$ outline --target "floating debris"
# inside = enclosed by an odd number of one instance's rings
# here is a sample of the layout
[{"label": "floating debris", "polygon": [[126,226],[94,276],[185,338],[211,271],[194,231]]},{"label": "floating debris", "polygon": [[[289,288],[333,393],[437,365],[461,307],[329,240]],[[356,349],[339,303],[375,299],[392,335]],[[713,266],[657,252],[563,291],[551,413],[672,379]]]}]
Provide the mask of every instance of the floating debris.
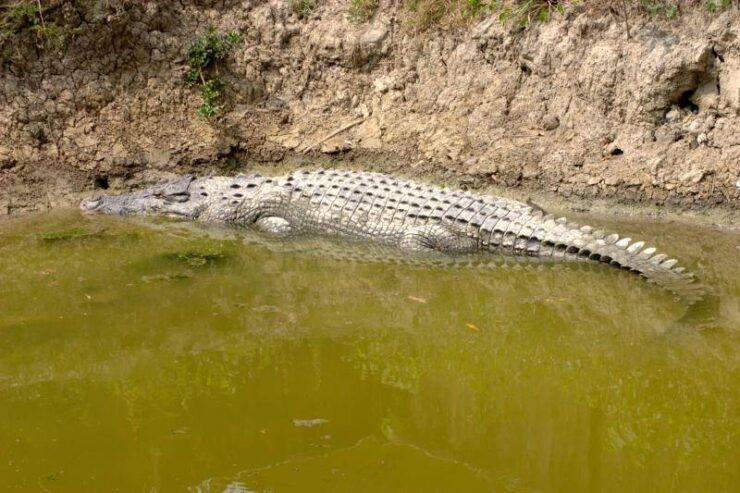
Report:
[{"label": "floating debris", "polygon": [[480,332],[481,329],[476,325],[472,323],[469,322],[465,324],[468,329],[472,332]]},{"label": "floating debris", "polygon": [[172,272],[174,273],[169,273],[153,275],[145,275],[141,277],[142,281],[147,283],[152,282],[164,281],[181,280],[188,279],[194,277],[194,274],[191,272]]},{"label": "floating debris", "polygon": [[194,268],[214,265],[227,259],[227,255],[221,251],[196,251],[177,252],[164,254],[162,257],[166,260],[180,262],[184,263]]},{"label": "floating debris", "polygon": [[327,419],[319,418],[313,419],[293,419],[293,425],[297,427],[302,427],[309,428],[318,426],[326,424],[329,422]]}]

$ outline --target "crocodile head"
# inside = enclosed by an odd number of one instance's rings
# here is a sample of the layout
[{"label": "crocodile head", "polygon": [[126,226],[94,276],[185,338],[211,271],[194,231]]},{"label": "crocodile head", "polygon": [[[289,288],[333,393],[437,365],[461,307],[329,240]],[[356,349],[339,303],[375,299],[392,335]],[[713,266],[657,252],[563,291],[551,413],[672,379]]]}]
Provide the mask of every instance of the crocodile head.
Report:
[{"label": "crocodile head", "polygon": [[195,179],[191,174],[177,179],[162,183],[144,190],[122,195],[102,195],[82,201],[80,207],[83,211],[107,214],[125,215],[134,214],[152,214],[167,215],[191,218],[196,218],[199,214],[202,207],[203,198],[196,194],[191,194],[191,184]]}]

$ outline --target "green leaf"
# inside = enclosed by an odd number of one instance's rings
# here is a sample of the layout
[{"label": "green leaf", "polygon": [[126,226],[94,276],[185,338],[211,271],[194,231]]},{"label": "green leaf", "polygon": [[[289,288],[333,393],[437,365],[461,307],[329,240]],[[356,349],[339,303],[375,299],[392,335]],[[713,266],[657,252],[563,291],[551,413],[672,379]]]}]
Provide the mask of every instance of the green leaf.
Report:
[{"label": "green leaf", "polygon": [[540,22],[544,23],[548,21],[550,16],[550,11],[548,7],[541,7],[537,13],[537,17]]},{"label": "green leaf", "polygon": [[207,102],[205,102],[198,108],[197,113],[205,118],[209,118],[215,116],[219,112],[219,108]]},{"label": "green leaf", "polygon": [[187,73],[185,77],[186,81],[192,84],[194,84],[198,82],[200,78],[200,71],[196,68],[191,68]]}]

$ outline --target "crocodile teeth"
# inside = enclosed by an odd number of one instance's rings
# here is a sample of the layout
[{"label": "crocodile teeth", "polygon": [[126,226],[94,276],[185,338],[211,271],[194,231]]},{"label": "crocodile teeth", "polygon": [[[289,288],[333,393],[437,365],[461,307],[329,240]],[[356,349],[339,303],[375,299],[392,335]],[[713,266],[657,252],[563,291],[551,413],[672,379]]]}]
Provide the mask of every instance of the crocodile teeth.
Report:
[{"label": "crocodile teeth", "polygon": [[612,244],[617,242],[619,239],[619,235],[617,234],[611,234],[605,238],[605,242],[608,244]]},{"label": "crocodile teeth", "polygon": [[644,245],[644,241],[638,241],[629,246],[627,249],[628,252],[633,254],[638,252]]},{"label": "crocodile teeth", "polygon": [[600,239],[604,237],[605,236],[605,232],[602,230],[597,230],[592,233],[592,234],[595,238]]},{"label": "crocodile teeth", "polygon": [[579,229],[584,233],[589,234],[593,232],[593,228],[589,226],[583,226]]},{"label": "crocodile teeth", "polygon": [[631,238],[627,237],[625,238],[623,238],[616,243],[616,247],[617,246],[621,248],[626,248],[629,244],[631,240]]}]

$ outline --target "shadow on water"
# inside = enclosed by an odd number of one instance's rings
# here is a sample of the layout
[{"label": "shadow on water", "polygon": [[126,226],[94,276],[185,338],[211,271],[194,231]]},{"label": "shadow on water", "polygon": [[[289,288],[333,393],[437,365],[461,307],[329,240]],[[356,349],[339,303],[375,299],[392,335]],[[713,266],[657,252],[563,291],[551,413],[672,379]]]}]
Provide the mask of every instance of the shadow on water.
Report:
[{"label": "shadow on water", "polygon": [[722,322],[720,318],[720,307],[721,301],[720,297],[714,294],[707,292],[700,300],[688,306],[684,315],[672,325],[668,331],[701,331],[722,330]]},{"label": "shadow on water", "polygon": [[694,270],[713,295],[688,308],[663,291],[626,272],[600,266],[523,263],[512,260],[411,258],[351,244],[318,241],[275,243],[256,236],[184,223],[136,221],[63,214],[0,222],[0,441],[0,481],[12,491],[148,490],[235,491],[731,491],[740,481],[736,444],[740,439],[740,268],[737,235],[667,224],[621,223],[609,227],[637,237],[651,237]]}]

